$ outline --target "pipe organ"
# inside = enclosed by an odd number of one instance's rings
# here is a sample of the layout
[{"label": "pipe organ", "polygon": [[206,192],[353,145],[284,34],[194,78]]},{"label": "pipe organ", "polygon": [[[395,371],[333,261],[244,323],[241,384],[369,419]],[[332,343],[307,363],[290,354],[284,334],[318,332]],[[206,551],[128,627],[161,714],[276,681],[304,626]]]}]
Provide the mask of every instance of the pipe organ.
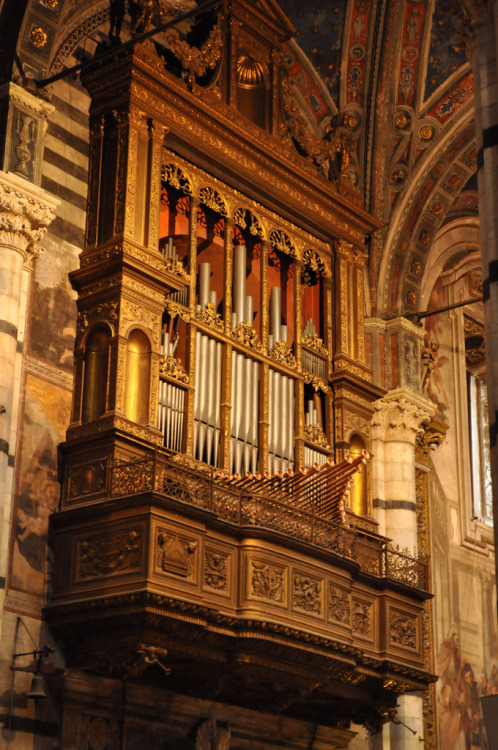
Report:
[{"label": "pipe organ", "polygon": [[[333,330],[324,321],[333,320],[330,246],[283,220],[277,230],[265,217],[265,209],[238,195],[237,201],[245,200],[246,206],[235,211],[230,220],[223,196],[231,190],[211,178],[212,187],[199,189],[200,200],[193,202],[184,163],[176,157],[176,163],[164,167],[162,189],[172,195],[161,201],[161,225],[159,247],[168,270],[189,279],[166,293],[167,322],[162,331],[161,356],[175,363],[175,372],[164,373],[159,386],[158,424],[167,450],[189,453],[193,459],[238,475],[259,472],[274,474],[301,467],[322,466],[334,453],[329,380]],[[188,204],[177,196],[183,185]],[[175,206],[182,207],[182,214],[175,215]]]}]

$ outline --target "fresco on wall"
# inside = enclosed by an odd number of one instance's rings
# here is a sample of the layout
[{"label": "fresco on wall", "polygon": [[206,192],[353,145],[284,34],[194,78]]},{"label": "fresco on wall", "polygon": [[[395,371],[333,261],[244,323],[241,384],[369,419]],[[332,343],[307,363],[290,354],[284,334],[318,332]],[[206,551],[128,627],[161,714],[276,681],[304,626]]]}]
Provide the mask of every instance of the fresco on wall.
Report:
[{"label": "fresco on wall", "polygon": [[437,672],[440,678],[438,685],[438,706],[441,750],[487,750],[488,746],[481,707],[480,698],[484,696],[498,693],[498,660],[491,660],[488,666],[477,673],[474,665],[468,662],[462,654],[459,629],[454,625],[450,630],[446,640],[441,644],[437,658]]},{"label": "fresco on wall", "polygon": [[76,330],[76,293],[72,290],[68,276],[69,272],[78,267],[78,249],[66,242],[56,243],[48,238],[44,240],[45,253],[37,260],[34,278],[31,320],[29,334],[29,353],[69,372],[73,369],[73,353]]},{"label": "fresco on wall", "polygon": [[[444,423],[448,423],[449,400],[445,385],[445,378],[449,369],[450,361],[448,354],[452,348],[448,346],[447,337],[448,318],[444,315],[436,314],[425,318],[425,325],[426,332],[424,340],[426,347],[430,347],[432,353],[432,360],[428,365],[428,372],[423,381],[427,396],[436,406],[435,418]],[[431,295],[428,306],[429,311],[442,307],[441,295],[441,285],[440,280],[436,284]]]},{"label": "fresco on wall", "polygon": [[58,506],[60,489],[57,479],[57,446],[64,438],[70,418],[71,392],[51,383],[49,388],[45,381],[28,373],[26,377],[26,391],[22,431],[22,446],[19,457],[16,512],[13,520],[14,536],[10,586],[37,594],[42,594],[46,588],[49,520],[50,516]]}]

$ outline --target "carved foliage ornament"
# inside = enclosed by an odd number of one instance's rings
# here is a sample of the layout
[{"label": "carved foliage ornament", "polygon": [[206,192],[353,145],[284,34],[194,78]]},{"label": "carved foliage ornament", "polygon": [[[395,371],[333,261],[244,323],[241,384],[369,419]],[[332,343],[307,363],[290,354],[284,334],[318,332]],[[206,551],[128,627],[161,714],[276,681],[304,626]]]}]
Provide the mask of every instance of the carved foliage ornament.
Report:
[{"label": "carved foliage ornament", "polygon": [[256,351],[261,352],[263,351],[263,347],[254,328],[247,323],[240,323],[232,332],[232,337],[246,346]]},{"label": "carved foliage ornament", "polygon": [[296,258],[297,254],[296,250],[291,240],[285,232],[281,230],[274,230],[270,236],[270,242],[274,249]]},{"label": "carved foliage ornament", "polygon": [[214,189],[210,187],[203,187],[199,192],[199,196],[200,202],[212,210],[224,216],[228,215],[226,204],[218,192]]},{"label": "carved foliage ornament", "polygon": [[216,305],[213,303],[208,303],[206,307],[196,311],[195,316],[196,319],[210,327],[221,331],[224,327],[223,321],[220,315],[217,311]]},{"label": "carved foliage ornament", "polygon": [[248,228],[251,235],[256,236],[262,239],[263,237],[263,229],[257,217],[250,211],[244,208],[240,208],[235,211],[233,219],[235,225],[239,226],[242,230]]},{"label": "carved foliage ornament", "polygon": [[386,440],[410,442],[415,443],[416,436],[423,430],[423,425],[429,422],[435,410],[433,405],[423,400],[413,399],[400,393],[382,398],[373,404],[375,411],[371,422],[373,431],[378,434],[371,436]]},{"label": "carved foliage ornament", "polygon": [[180,360],[171,355],[162,355],[159,362],[159,369],[160,375],[165,375],[185,383],[189,383],[189,375],[186,373]]},{"label": "carved foliage ornament", "polygon": [[118,299],[106,302],[100,303],[94,307],[78,312],[78,328],[82,333],[90,326],[96,322],[100,321],[109,323],[114,327],[119,315],[117,314],[119,302]]},{"label": "carved foliage ornament", "polygon": [[303,338],[302,343],[303,345],[316,351],[325,356],[328,356],[328,351],[323,344],[323,340],[317,334],[313,333],[309,333]]},{"label": "carved foliage ornament", "polygon": [[190,83],[194,82],[195,77],[200,77],[205,75],[209,70],[213,69],[220,58],[223,45],[223,40],[220,26],[216,24],[212,28],[205,43],[199,48],[192,46],[182,38],[178,30],[173,28],[168,30],[165,35],[166,41],[166,46],[175,55],[189,75],[188,79]]},{"label": "carved foliage ornament", "polygon": [[304,432],[305,439],[306,439],[330,451],[330,445],[325,434],[321,428],[317,425],[310,424],[312,425],[305,425]]},{"label": "carved foliage ornament", "polygon": [[271,357],[277,361],[281,362],[287,365],[292,368],[296,368],[297,363],[292,351],[291,347],[285,342],[281,340],[276,343],[269,352]]},{"label": "carved foliage ornament", "polygon": [[2,179],[0,183],[0,242],[4,245],[13,247],[23,253],[27,259],[28,255],[34,257],[40,256],[44,250],[38,244],[46,232],[49,224],[55,219],[52,206],[42,200],[37,201],[25,195],[13,185]]},{"label": "carved foliage ornament", "polygon": [[162,180],[169,184],[174,188],[188,195],[192,195],[193,192],[191,183],[189,179],[181,169],[176,164],[163,165],[161,176]]}]

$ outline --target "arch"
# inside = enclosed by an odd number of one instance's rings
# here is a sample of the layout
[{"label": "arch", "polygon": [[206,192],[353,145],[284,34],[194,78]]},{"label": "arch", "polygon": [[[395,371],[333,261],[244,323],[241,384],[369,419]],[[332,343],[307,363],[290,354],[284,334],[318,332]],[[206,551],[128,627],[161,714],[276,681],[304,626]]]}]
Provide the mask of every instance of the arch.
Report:
[{"label": "arch", "polygon": [[107,390],[110,336],[108,326],[99,324],[90,330],[86,337],[84,348],[83,396],[82,403],[81,422],[89,422],[94,420],[105,414],[107,403]]},{"label": "arch", "polygon": [[233,212],[233,218],[234,224],[238,226],[242,229],[246,229],[254,236],[262,240],[266,239],[266,234],[263,222],[261,220],[251,209],[245,206],[240,206]]},{"label": "arch", "polygon": [[480,249],[479,221],[477,217],[465,218],[454,220],[443,226],[434,239],[428,254],[421,282],[421,289],[419,310],[426,310],[428,305],[431,293],[438,278],[445,267],[456,257]]},{"label": "arch", "polygon": [[[428,150],[415,167],[389,219],[389,227],[383,246],[381,262],[378,268],[376,289],[377,293],[377,314],[402,310],[403,295],[406,290],[406,281],[409,276],[411,283],[410,288],[419,287],[420,281],[411,275],[407,266],[410,255],[408,248],[413,244],[418,244],[418,252],[427,254],[428,248],[426,238],[419,237],[422,227],[422,218],[428,206],[432,205],[435,194],[456,162],[472,143],[474,138],[473,113],[471,107],[440,139],[438,149]],[[436,167],[451,153],[453,157],[446,162],[444,171],[435,177]],[[445,213],[439,216],[439,225],[444,221]],[[405,279],[404,283],[398,283],[401,278]],[[435,219],[433,215],[431,221],[433,225]]]},{"label": "arch", "polygon": [[126,363],[125,396],[125,415],[131,421],[141,424],[147,424],[149,420],[149,405],[151,362],[151,347],[149,338],[142,330],[135,328],[128,334],[128,339]]}]

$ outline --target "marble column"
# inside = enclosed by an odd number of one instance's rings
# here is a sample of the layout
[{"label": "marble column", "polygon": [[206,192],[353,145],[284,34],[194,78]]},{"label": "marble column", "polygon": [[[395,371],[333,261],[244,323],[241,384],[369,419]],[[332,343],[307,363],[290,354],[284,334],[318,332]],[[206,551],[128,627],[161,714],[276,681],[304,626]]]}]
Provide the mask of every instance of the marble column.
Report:
[{"label": "marble column", "polygon": [[490,436],[490,458],[492,478],[495,525],[495,541],[498,541],[498,458],[498,211],[498,24],[498,0],[465,0],[463,4],[470,16],[475,35],[471,45],[474,87],[480,226],[486,344],[486,359]]},{"label": "marble column", "polygon": [[28,295],[30,270],[33,259],[41,255],[40,241],[55,216],[53,212],[60,202],[43,190],[15,174],[0,171],[0,577],[6,578],[8,544],[11,522],[13,491],[13,469],[15,464],[16,438],[20,389],[23,329]]},{"label": "marble column", "polygon": [[[372,467],[374,516],[379,523],[379,532],[389,538],[394,544],[416,556],[417,550],[417,527],[415,471],[415,443],[417,435],[423,430],[423,425],[428,423],[434,412],[434,405],[425,398],[406,388],[399,386],[374,403],[375,412],[371,422],[372,450],[375,457]],[[397,750],[419,750],[424,731],[422,695],[416,694],[399,696],[396,718],[383,729],[384,743]]]},{"label": "marble column", "polygon": [[375,410],[371,425],[372,451],[375,457],[372,468],[373,478],[373,497],[374,515],[380,526],[380,532],[392,540],[394,544],[415,554],[417,549],[417,529],[415,483],[415,443],[417,435],[423,431],[423,425],[429,422],[434,412],[434,406],[429,400],[406,388],[401,387],[393,390],[373,404]]}]

